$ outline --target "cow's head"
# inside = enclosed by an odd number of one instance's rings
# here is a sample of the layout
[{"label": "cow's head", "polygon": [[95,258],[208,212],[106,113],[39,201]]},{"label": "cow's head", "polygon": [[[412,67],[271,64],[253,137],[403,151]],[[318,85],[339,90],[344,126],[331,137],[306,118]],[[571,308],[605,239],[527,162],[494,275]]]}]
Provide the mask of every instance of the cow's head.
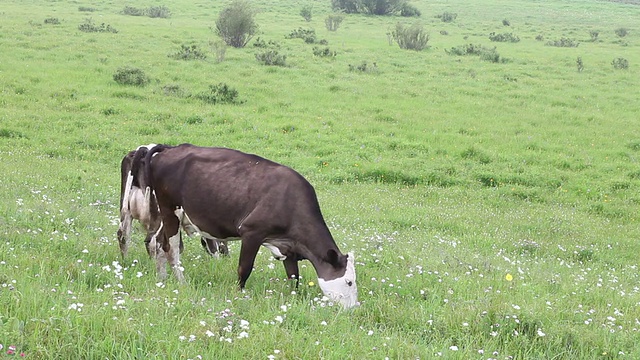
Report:
[{"label": "cow's head", "polygon": [[329,280],[318,277],[318,284],[323,292],[331,301],[338,302],[346,309],[358,305],[357,296],[357,290],[355,268],[355,259],[353,253],[349,253],[346,255],[339,255],[335,250],[328,250],[328,256],[329,262],[338,269],[344,269],[344,274],[333,279]]}]

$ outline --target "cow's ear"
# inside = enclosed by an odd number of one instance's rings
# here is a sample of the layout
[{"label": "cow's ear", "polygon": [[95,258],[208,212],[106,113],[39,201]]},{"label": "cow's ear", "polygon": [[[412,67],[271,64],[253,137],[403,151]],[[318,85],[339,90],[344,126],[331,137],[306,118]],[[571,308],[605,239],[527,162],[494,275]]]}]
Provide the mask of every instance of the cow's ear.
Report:
[{"label": "cow's ear", "polygon": [[327,262],[328,262],[335,267],[337,267],[339,264],[339,257],[338,253],[334,250],[333,249],[329,249],[327,252]]}]

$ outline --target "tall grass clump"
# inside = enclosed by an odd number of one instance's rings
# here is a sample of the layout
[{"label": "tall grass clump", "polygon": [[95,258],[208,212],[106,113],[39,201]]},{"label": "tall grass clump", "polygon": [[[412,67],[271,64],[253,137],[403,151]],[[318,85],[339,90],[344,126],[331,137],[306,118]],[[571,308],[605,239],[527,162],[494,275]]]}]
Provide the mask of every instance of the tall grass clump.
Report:
[{"label": "tall grass clump", "polygon": [[230,5],[223,9],[219,15],[215,25],[215,31],[227,45],[237,48],[245,47],[248,43],[258,31],[258,26],[255,20],[255,11],[250,2],[246,0],[234,0]]},{"label": "tall grass clump", "polygon": [[481,45],[467,44],[461,46],[450,48],[452,49],[445,49],[445,52],[450,55],[464,56],[468,55],[479,56],[483,60],[496,63],[503,61],[500,56],[495,47],[491,48],[488,48]]},{"label": "tall grass clump", "polygon": [[262,52],[256,53],[255,57],[258,62],[264,65],[271,66],[279,66],[283,67],[287,66],[286,61],[286,55],[282,54],[281,55],[277,49],[269,49]]},{"label": "tall grass clump", "polygon": [[453,22],[457,17],[457,13],[453,13],[447,11],[443,13],[436,16],[438,18],[443,22],[450,23],[448,22]]},{"label": "tall grass clump", "polygon": [[302,16],[305,21],[310,22],[312,19],[313,14],[312,9],[313,8],[309,5],[306,5],[302,7],[299,14]]},{"label": "tall grass clump", "polygon": [[400,48],[405,49],[420,51],[426,48],[429,40],[429,34],[425,30],[423,26],[419,24],[414,24],[406,28],[402,23],[397,23],[395,29],[391,33],[393,38]]},{"label": "tall grass clump", "polygon": [[519,37],[511,33],[507,33],[497,34],[493,32],[488,35],[490,36],[489,37],[490,41],[497,42],[507,42],[516,43],[520,41]]},{"label": "tall grass clump", "polygon": [[329,14],[325,19],[325,25],[327,30],[332,31],[337,31],[337,30],[341,24],[344,19],[344,15],[337,13],[333,14]]},{"label": "tall grass clump", "polygon": [[240,100],[238,91],[236,89],[229,86],[225,83],[220,83],[215,85],[209,85],[208,91],[204,91],[197,94],[193,95],[193,97],[202,101],[209,104],[241,104],[245,101]]},{"label": "tall grass clump", "polygon": [[105,33],[118,33],[118,31],[110,25],[103,23],[97,26],[91,18],[87,18],[82,24],[78,26],[78,29],[83,32],[92,33],[98,33],[96,32]]},{"label": "tall grass clump", "polygon": [[182,44],[180,49],[175,53],[168,55],[171,58],[179,60],[205,60],[207,57],[206,53],[200,49],[197,45],[193,44],[189,46],[189,45]]},{"label": "tall grass clump", "polygon": [[621,57],[617,57],[619,58],[615,58],[612,62],[612,67],[613,65],[614,69],[620,69],[624,70],[628,69],[629,65],[629,63],[627,59]]},{"label": "tall grass clump", "polygon": [[548,41],[545,45],[549,46],[560,47],[577,47],[579,46],[579,42],[573,39],[563,37],[557,40]]}]

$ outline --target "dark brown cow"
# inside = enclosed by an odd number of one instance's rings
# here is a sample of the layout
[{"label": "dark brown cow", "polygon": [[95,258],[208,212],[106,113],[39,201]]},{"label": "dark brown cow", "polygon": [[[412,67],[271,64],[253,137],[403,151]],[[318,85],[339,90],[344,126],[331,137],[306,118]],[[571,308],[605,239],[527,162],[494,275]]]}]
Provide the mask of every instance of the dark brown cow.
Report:
[{"label": "dark brown cow", "polygon": [[[221,239],[240,238],[241,247],[238,271],[239,286],[243,288],[253,268],[255,258],[261,245],[268,247],[277,258],[283,261],[288,278],[299,278],[298,260],[308,259],[313,265],[318,275],[318,284],[326,296],[333,301],[340,302],[345,308],[357,305],[357,289],[353,254],[341,254],[322,216],[314,189],[307,180],[290,168],[257,156],[226,148],[207,148],[184,144],[177,146],[157,145],[150,149],[142,148],[135,154],[133,174],[148,191],[155,192],[163,224],[157,240],[179,282],[184,280],[179,258],[179,230],[181,218],[186,219],[202,236]],[[160,277],[166,277],[165,257],[158,257],[158,272]]]},{"label": "dark brown cow", "polygon": [[[136,150],[130,152],[122,159],[121,166],[120,222],[117,235],[123,260],[126,257],[131,237],[132,223],[134,219],[138,220],[144,228],[146,233],[145,241],[145,246],[150,257],[155,258],[157,246],[156,241],[156,235],[162,223],[156,199],[151,193],[146,195],[140,186],[138,178],[134,179],[131,173],[134,157]],[[209,239],[201,238],[201,243],[204,249],[211,255],[217,257],[219,254],[228,255],[228,250],[226,241],[219,241],[215,239]],[[156,145],[152,144],[139,147],[138,149],[144,148],[148,150]],[[184,222],[183,226],[186,228],[190,225]],[[180,241],[180,251],[182,251],[183,245]]]}]

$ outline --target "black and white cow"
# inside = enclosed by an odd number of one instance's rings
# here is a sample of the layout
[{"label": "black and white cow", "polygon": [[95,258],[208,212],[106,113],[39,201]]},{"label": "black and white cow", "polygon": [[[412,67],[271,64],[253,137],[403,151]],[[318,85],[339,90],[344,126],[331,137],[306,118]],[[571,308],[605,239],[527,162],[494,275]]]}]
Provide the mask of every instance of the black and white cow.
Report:
[{"label": "black and white cow", "polygon": [[133,176],[149,192],[155,193],[163,225],[158,233],[159,249],[165,252],[166,257],[156,257],[159,277],[166,277],[166,263],[167,259],[178,281],[184,281],[179,259],[180,227],[181,219],[186,220],[204,237],[222,239],[241,238],[241,247],[238,270],[239,287],[243,288],[252,271],[257,253],[261,245],[269,248],[277,259],[282,260],[288,277],[299,279],[298,261],[308,259],[314,267],[318,276],[318,285],[326,296],[348,308],[357,304],[357,292],[354,255],[340,252],[323,218],[314,189],[306,179],[290,168],[258,156],[224,148],[208,148],[184,144],[177,146],[158,145],[150,148],[140,148],[134,157]]},{"label": "black and white cow", "polygon": [[[151,193],[145,193],[140,186],[140,178],[134,178],[131,173],[134,156],[137,150],[134,150],[125,155],[121,163],[121,182],[120,205],[120,222],[117,235],[121,253],[123,259],[126,257],[131,237],[132,227],[132,223],[134,219],[138,220],[144,228],[146,233],[145,246],[150,257],[155,258],[157,251],[157,244],[155,235],[159,230],[162,224],[160,214],[155,196]],[[215,239],[209,239],[201,238],[201,243],[206,252],[213,256],[218,256],[218,254],[228,255],[228,250],[226,241],[219,241]],[[194,234],[187,221],[181,223],[190,236]],[[151,149],[155,145],[151,144],[137,148]],[[181,240],[180,245],[180,252],[184,248]]]}]

